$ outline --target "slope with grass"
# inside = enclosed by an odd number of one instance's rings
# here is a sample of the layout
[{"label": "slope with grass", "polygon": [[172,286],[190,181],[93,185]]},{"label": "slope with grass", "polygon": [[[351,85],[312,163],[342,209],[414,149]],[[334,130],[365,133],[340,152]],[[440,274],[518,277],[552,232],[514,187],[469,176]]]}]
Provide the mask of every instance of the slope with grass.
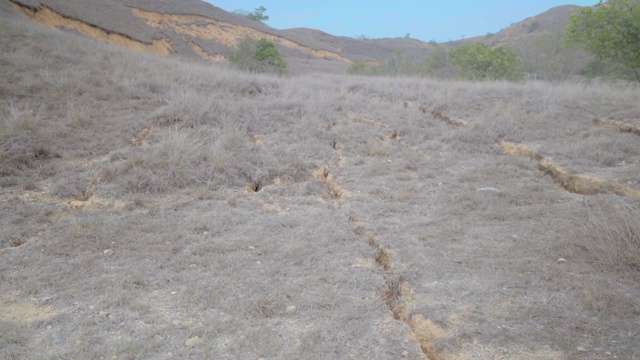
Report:
[{"label": "slope with grass", "polygon": [[[640,358],[639,205],[634,197],[615,188],[639,190],[640,151],[637,134],[617,127],[619,121],[633,128],[640,125],[640,96],[636,88],[613,87],[607,84],[483,83],[309,75],[286,78],[239,73],[221,64],[202,64],[121,49],[5,16],[0,24],[0,156],[0,358],[204,358],[565,359]],[[540,169],[542,162],[571,175],[608,183],[596,192],[575,193],[560,185],[563,173]]]}]

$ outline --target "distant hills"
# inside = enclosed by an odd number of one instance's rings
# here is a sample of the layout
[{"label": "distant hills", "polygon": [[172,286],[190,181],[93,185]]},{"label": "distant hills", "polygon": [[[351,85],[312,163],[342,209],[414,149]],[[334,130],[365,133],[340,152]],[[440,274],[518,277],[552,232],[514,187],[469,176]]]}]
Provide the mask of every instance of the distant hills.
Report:
[{"label": "distant hills", "polygon": [[517,48],[544,34],[560,34],[575,6],[571,5],[555,7],[541,14],[522,20],[494,34],[488,34],[440,44],[429,43],[409,38],[360,39],[332,35],[316,29],[300,28],[278,30],[240,15],[234,14],[199,0],[0,0],[2,13],[20,14],[49,27],[80,34],[134,49],[151,52],[165,56],[169,55],[220,61],[244,38],[265,38],[275,43],[288,62],[293,72],[319,71],[342,73],[354,62],[359,61],[371,64],[382,63],[391,58],[398,49],[402,49],[404,55],[416,59],[425,58],[439,46],[451,48],[466,42],[482,42],[491,45],[507,45]]}]

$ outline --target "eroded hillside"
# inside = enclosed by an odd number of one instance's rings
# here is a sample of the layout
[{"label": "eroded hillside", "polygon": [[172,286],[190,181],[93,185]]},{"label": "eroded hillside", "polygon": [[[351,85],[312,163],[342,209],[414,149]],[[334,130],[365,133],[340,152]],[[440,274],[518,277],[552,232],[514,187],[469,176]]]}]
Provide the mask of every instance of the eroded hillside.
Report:
[{"label": "eroded hillside", "polygon": [[[196,0],[185,2],[178,8],[167,2],[151,3],[147,1],[112,1],[105,3],[95,4],[88,2],[68,2],[53,0],[11,0],[12,4],[19,12],[37,22],[49,27],[61,30],[78,32],[89,37],[132,49],[145,51],[160,55],[179,54],[217,61],[224,60],[231,49],[235,48],[245,38],[259,39],[264,38],[273,42],[291,58],[310,59],[348,64],[354,59],[367,61],[365,57],[358,55],[343,55],[331,47],[302,35],[274,30],[260,23],[250,21],[239,16],[227,13],[208,4]],[[181,11],[175,14],[170,11]]]}]

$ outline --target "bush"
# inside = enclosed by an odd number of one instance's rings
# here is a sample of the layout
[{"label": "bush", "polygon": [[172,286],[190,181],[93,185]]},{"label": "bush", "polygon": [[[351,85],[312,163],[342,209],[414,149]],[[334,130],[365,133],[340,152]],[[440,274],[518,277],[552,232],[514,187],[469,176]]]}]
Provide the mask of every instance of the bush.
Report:
[{"label": "bush", "polygon": [[281,74],[286,73],[287,69],[287,64],[273,43],[265,39],[256,41],[248,38],[242,41],[236,51],[232,53],[229,59],[234,66],[239,69],[252,72],[269,72]]},{"label": "bush", "polygon": [[510,48],[503,46],[498,46],[493,49],[487,45],[479,43],[473,44],[464,44],[453,50],[449,54],[449,58],[453,66],[458,77],[476,80],[495,80],[499,79],[514,80],[518,77],[518,71],[519,61],[514,53]]}]

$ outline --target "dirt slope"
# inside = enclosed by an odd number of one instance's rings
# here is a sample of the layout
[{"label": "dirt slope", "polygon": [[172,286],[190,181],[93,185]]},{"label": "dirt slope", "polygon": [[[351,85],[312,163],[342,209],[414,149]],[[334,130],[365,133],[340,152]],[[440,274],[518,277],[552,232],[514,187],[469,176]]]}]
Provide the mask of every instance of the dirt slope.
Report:
[{"label": "dirt slope", "polygon": [[52,28],[78,32],[90,37],[133,49],[146,51],[161,55],[176,54],[189,57],[198,57],[213,60],[223,60],[229,50],[235,48],[241,40],[247,37],[255,39],[266,38],[274,42],[290,59],[307,59],[311,58],[332,64],[339,63],[348,64],[355,60],[368,60],[365,55],[347,51],[305,35],[273,29],[265,25],[228,12],[198,0],[184,0],[178,3],[171,1],[148,1],[142,0],[106,1],[10,0],[13,6],[23,14],[36,21]]}]

